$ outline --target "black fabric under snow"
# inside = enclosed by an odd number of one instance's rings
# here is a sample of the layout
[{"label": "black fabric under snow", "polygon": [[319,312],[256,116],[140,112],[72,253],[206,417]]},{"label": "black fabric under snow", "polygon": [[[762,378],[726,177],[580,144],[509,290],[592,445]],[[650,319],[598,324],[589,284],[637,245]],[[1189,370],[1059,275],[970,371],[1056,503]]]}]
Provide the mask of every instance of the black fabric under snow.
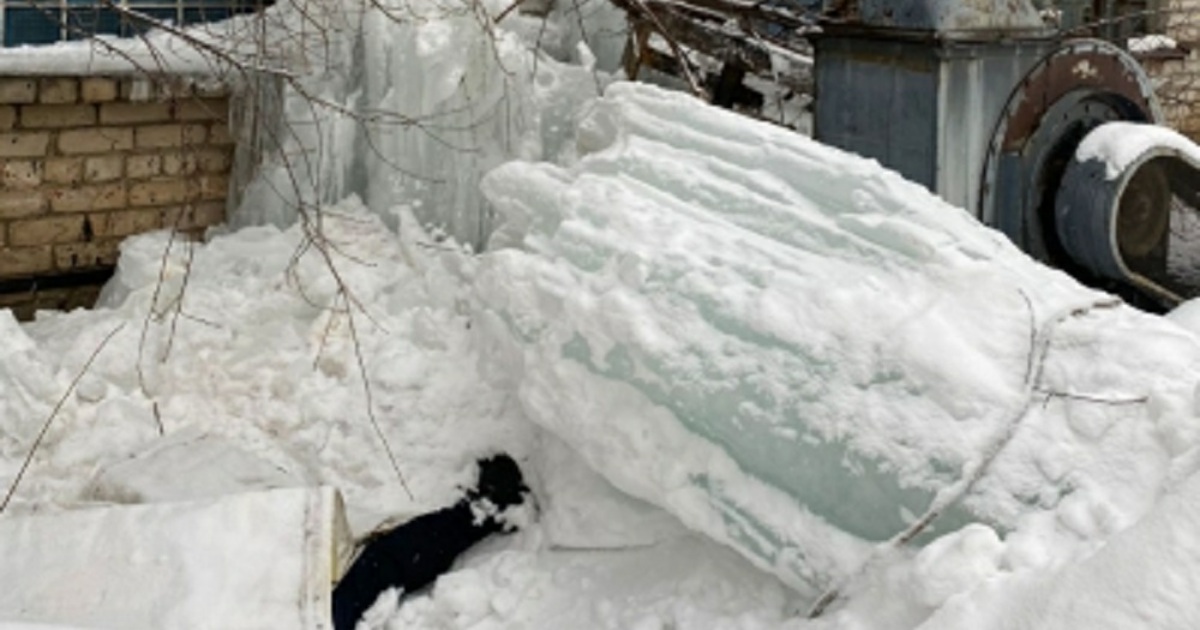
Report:
[{"label": "black fabric under snow", "polygon": [[335,589],[333,595],[333,621],[335,630],[353,630],[364,612],[373,605],[379,595],[389,588],[398,588],[404,593],[412,593],[428,585],[449,569],[460,554],[489,535],[507,530],[505,524],[490,516],[476,521],[476,510],[471,506],[481,507],[485,500],[499,510],[521,503],[528,492],[516,463],[507,455],[501,454],[479,461],[480,474],[477,486],[468,491],[465,498],[451,506],[415,518],[371,540]]}]

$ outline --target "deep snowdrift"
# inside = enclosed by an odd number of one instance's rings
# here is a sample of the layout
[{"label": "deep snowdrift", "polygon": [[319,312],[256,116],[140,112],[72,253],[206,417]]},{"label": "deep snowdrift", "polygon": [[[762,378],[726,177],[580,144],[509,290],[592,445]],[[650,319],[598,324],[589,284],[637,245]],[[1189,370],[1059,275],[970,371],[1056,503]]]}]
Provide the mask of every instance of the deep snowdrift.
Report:
[{"label": "deep snowdrift", "polygon": [[[753,569],[734,554],[690,534],[665,513],[618,493],[580,463],[564,445],[527,423],[508,390],[498,389],[475,369],[482,344],[469,309],[470,277],[477,261],[410,228],[399,239],[354,200],[325,209],[325,234],[337,249],[332,261],[364,310],[355,312],[355,328],[371,388],[370,405],[396,455],[411,499],[391,467],[371,423],[347,315],[326,308],[339,305],[327,264],[313,249],[296,256],[303,229],[247,228],[186,249],[163,234],[144,235],[126,241],[118,273],[97,310],[42,314],[36,322],[19,325],[5,312],[0,350],[0,484],[8,488],[41,425],[64,393],[69,393],[3,519],[113,502],[192,499],[244,488],[326,484],[345,492],[352,527],[360,534],[386,519],[403,518],[454,500],[456,485],[470,482],[476,456],[503,448],[519,458],[536,489],[540,511],[524,533],[488,543],[429,596],[407,602],[394,623],[417,627],[470,627],[477,623],[537,627],[635,627],[640,623],[673,621],[696,627],[777,627],[785,618],[789,596],[777,581]],[[112,330],[118,329],[73,391],[69,385]],[[164,614],[178,614],[187,600],[159,603]],[[205,623],[202,612],[171,627],[196,627]],[[213,561],[211,580],[230,565]]]}]

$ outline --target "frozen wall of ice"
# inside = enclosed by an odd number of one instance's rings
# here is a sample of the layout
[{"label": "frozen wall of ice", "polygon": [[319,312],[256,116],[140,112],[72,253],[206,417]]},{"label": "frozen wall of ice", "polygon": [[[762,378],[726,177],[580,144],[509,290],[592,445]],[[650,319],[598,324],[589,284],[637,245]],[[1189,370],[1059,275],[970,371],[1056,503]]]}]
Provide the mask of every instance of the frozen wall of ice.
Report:
[{"label": "frozen wall of ice", "polygon": [[[604,55],[603,66],[597,66],[585,32],[566,26],[580,21],[576,14],[556,14],[546,21],[512,12],[500,24],[493,21],[510,3],[504,0],[462,0],[405,3],[392,8],[366,1],[316,4],[327,12],[318,31],[289,4],[273,8],[272,19],[293,26],[275,31],[308,33],[301,43],[281,40],[280,47],[295,49],[291,63],[306,70],[283,84],[282,111],[267,133],[278,147],[249,186],[234,221],[238,225],[269,223],[285,226],[296,220],[298,208],[314,209],[356,195],[395,229],[402,214],[410,213],[425,226],[474,247],[482,246],[491,228],[491,213],[477,186],[483,174],[508,159],[556,159],[574,130],[574,113],[610,79],[601,68],[613,65],[612,35],[595,40]],[[536,49],[543,42],[556,50],[561,61]],[[600,14],[616,14],[610,6]]]}]

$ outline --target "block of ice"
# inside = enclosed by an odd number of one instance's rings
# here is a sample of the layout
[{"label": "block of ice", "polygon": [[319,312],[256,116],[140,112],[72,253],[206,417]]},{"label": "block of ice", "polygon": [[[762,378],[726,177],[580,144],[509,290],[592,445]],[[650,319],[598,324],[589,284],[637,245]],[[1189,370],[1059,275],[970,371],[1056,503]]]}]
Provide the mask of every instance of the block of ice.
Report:
[{"label": "block of ice", "polygon": [[[1120,443],[1141,440],[1162,454],[1168,446],[1117,420],[1147,411],[1143,403],[1167,373],[1197,375],[1184,359],[1129,374],[1104,358],[1151,362],[1156,342],[1186,348],[1183,355],[1200,357],[1194,337],[1120,305],[1090,309],[1110,299],[1032,261],[996,232],[876,163],[652,87],[617,83],[593,107],[578,131],[582,158],[570,167],[511,162],[486,177],[483,191],[504,218],[503,241],[520,245],[487,254],[476,282],[481,328],[492,344],[486,358],[515,385],[528,416],[559,436],[618,487],[672,511],[689,525],[729,544],[806,593],[859,567],[873,544],[896,536],[938,502],[963,495],[934,526],[944,531],[981,518],[1004,531],[1029,513],[1054,509],[1066,495],[1106,505],[1142,505],[1132,490],[1162,482],[1161,470],[1123,455]],[[1136,482],[1125,495],[1094,498],[1094,480],[1109,466],[1128,465]],[[1065,392],[1114,391],[1131,391],[1129,404],[1085,405]],[[1184,400],[1191,394],[1183,382],[1163,399]]]}]

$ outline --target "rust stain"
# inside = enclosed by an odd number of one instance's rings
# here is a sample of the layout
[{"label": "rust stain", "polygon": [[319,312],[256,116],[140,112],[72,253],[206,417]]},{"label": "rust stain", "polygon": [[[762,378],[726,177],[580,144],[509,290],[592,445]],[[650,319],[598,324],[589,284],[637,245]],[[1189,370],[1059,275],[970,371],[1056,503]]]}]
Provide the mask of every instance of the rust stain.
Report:
[{"label": "rust stain", "polygon": [[1076,50],[1054,55],[1023,82],[1023,97],[1016,109],[1008,118],[1006,132],[1001,144],[1005,152],[1018,151],[1037,127],[1048,109],[1068,92],[1090,88],[1121,96],[1146,113],[1152,109],[1136,75],[1127,68],[1117,56],[1093,50]]}]

